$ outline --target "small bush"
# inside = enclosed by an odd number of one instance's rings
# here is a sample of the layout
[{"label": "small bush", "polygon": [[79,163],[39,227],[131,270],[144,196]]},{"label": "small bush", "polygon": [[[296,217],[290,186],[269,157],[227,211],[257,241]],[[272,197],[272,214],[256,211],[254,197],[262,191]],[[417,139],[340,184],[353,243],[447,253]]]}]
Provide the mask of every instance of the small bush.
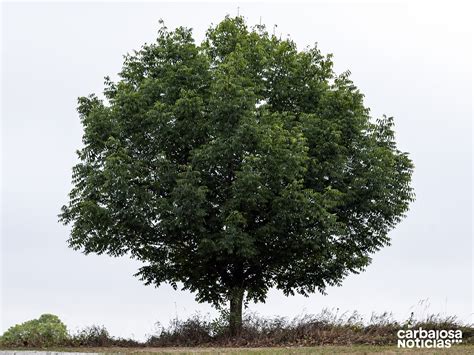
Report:
[{"label": "small bush", "polygon": [[69,345],[76,347],[133,347],[144,346],[137,341],[130,339],[125,339],[112,337],[104,326],[92,325],[94,326],[87,327],[81,330],[75,334],[71,336],[70,340]]},{"label": "small bush", "polygon": [[168,346],[195,346],[210,342],[212,340],[213,330],[213,323],[207,319],[201,318],[198,314],[188,319],[183,321],[176,319],[172,320],[170,326],[167,328],[162,328],[158,336],[151,336],[147,343],[148,345],[161,347]]},{"label": "small bush", "polygon": [[34,319],[11,327],[0,337],[0,345],[7,347],[48,347],[65,345],[69,338],[66,326],[61,321],[57,316],[50,314],[43,314],[38,319]]},{"label": "small bush", "polygon": [[109,346],[113,341],[106,328],[102,326],[98,326],[94,325],[94,326],[87,327],[81,330],[76,334],[71,337],[71,344],[75,346],[87,346],[94,347]]}]

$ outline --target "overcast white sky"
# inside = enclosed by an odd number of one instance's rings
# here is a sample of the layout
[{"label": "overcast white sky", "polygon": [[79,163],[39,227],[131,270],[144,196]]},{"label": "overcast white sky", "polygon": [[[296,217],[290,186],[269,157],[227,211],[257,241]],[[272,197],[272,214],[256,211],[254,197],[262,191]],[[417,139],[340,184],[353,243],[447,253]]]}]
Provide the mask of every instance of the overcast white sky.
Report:
[{"label": "overcast white sky", "polygon": [[425,309],[417,303],[428,298],[430,312],[456,315],[464,321],[472,320],[472,64],[472,35],[469,31],[470,11],[466,2],[351,2],[275,3],[96,3],[92,2],[72,3],[2,3],[1,71],[2,179],[1,212],[1,332],[16,323],[37,317],[43,313],[56,313],[72,330],[86,325],[104,324],[113,335],[142,337],[153,331],[155,322],[167,323],[175,315],[183,318],[197,311],[215,313],[209,305],[195,303],[193,295],[164,286],[157,289],[143,285],[133,275],[139,264],[125,258],[115,259],[105,256],[86,256],[67,248],[68,229],[57,222],[57,215],[71,187],[71,169],[76,160],[75,150],[80,147],[82,131],[75,108],[77,97],[102,92],[104,75],[114,76],[121,69],[122,55],[154,40],[161,17],[170,29],[180,25],[194,28],[196,39],[201,40],[208,25],[219,22],[227,14],[235,15],[238,6],[250,25],[258,23],[260,17],[269,28],[278,23],[277,34],[290,35],[301,48],[317,42],[324,53],[333,53],[336,71],[351,70],[354,83],[366,94],[366,102],[375,117],[385,114],[395,116],[398,146],[409,153],[416,166],[413,183],[417,197],[404,221],[391,234],[393,244],[378,253],[365,273],[348,277],[340,288],[328,288],[328,295],[286,297],[272,289],[265,304],[250,304],[250,310],[266,315],[294,316],[302,312],[316,313],[327,307],[360,312],[365,315],[375,312],[392,311],[397,319],[407,318],[412,310],[421,314]]}]

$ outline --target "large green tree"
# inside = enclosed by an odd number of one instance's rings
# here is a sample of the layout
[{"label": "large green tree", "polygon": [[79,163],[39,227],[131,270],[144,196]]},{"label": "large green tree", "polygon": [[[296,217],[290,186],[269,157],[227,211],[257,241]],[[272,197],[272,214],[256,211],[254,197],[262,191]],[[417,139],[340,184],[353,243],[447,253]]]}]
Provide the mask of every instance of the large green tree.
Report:
[{"label": "large green tree", "polygon": [[195,293],[197,301],[230,306],[230,329],[235,334],[242,325],[242,304],[246,301],[264,301],[268,290],[274,286],[288,295],[324,292],[327,286],[339,285],[346,275],[362,271],[371,261],[370,255],[389,243],[388,233],[403,217],[414,197],[410,184],[413,166],[407,155],[396,148],[392,118],[385,117],[373,122],[363,102],[363,95],[349,78],[349,73],[334,74],[331,55],[324,56],[316,47],[299,51],[294,42],[269,35],[263,26],[248,27],[242,17],[228,18],[208,30],[205,40],[199,46],[193,39],[191,30],[184,28],[169,31],[162,25],[156,41],[127,56],[117,83],[106,78],[103,100],[94,95],[79,98],[78,110],[84,128],[83,147],[78,153],[80,162],[73,168],[73,187],[68,205],[62,207],[61,222],[72,225],[69,246],[84,252],[118,256],[127,255],[144,263],[137,274],[146,284],[169,284]]}]

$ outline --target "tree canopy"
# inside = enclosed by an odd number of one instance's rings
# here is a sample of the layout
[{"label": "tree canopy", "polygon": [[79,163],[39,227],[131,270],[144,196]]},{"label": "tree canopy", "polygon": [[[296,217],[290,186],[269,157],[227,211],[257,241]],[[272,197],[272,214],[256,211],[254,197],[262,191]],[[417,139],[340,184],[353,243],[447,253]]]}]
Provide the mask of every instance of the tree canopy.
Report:
[{"label": "tree canopy", "polygon": [[73,169],[73,187],[68,205],[63,206],[60,221],[72,226],[68,242],[71,247],[84,252],[118,256],[127,255],[144,263],[136,274],[147,284],[167,283],[195,293],[197,301],[220,306],[230,301],[232,323],[237,330],[241,317],[242,301],[264,301],[268,290],[274,286],[288,295],[324,292],[328,286],[339,285],[346,275],[362,271],[371,261],[370,255],[390,243],[388,233],[404,216],[414,196],[410,184],[413,166],[407,154],[397,149],[394,136],[393,119],[385,116],[374,121],[363,101],[364,96],[349,78],[349,72],[335,74],[331,55],[323,55],[316,46],[299,51],[294,41],[268,34],[264,26],[248,27],[242,17],[228,18],[208,29],[204,42],[196,44],[190,29],[180,27],[170,32],[162,23],[156,41],[126,56],[117,83],[105,78],[104,100],[94,95],[79,98],[78,109],[84,130],[83,146],[78,152],[79,162]]}]

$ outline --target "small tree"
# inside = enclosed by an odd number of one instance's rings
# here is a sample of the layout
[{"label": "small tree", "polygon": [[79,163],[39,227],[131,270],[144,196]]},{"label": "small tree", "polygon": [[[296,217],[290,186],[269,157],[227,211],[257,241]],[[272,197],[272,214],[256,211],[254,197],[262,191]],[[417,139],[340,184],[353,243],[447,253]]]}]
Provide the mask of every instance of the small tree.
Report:
[{"label": "small tree", "polygon": [[388,233],[403,217],[413,196],[410,183],[413,166],[407,155],[396,149],[392,119],[385,117],[371,123],[368,109],[363,105],[363,95],[350,80],[348,72],[336,76],[330,55],[323,56],[316,47],[298,51],[294,42],[269,35],[263,26],[248,28],[241,17],[227,18],[208,30],[205,42],[195,45],[190,29],[181,28],[169,32],[163,25],[156,41],[126,57],[119,81],[115,83],[106,78],[105,102],[94,95],[79,98],[78,110],[84,128],[83,147],[78,153],[80,161],[73,169],[73,187],[68,205],[63,206],[60,221],[73,224],[68,245],[83,252],[120,256],[126,254],[145,263],[136,274],[147,284],[159,285],[164,282],[195,292],[197,301],[209,302],[218,307],[229,301],[231,333],[238,333],[242,323],[242,303],[250,300],[264,302],[268,289],[275,287],[288,295],[324,292],[328,285],[339,285],[346,275],[362,271],[370,262],[370,255],[389,243]]},{"label": "small tree", "polygon": [[48,314],[43,314],[37,319],[30,320],[23,323],[12,326],[0,337],[0,346],[11,347],[39,347],[62,346],[68,343],[69,337],[67,332],[67,328],[63,323],[56,315]]}]

